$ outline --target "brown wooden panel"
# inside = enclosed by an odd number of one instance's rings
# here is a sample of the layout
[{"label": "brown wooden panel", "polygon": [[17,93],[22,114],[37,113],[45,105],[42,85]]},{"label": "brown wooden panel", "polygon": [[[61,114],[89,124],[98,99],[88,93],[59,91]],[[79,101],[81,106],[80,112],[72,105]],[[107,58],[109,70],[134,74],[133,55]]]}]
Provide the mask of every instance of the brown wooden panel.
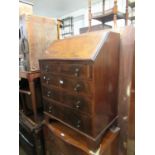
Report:
[{"label": "brown wooden panel", "polygon": [[110,34],[110,38],[107,38],[106,43],[101,49],[101,51],[97,57],[94,66],[94,96],[96,105],[94,109],[95,113],[95,120],[96,132],[98,133],[110,123],[113,119],[117,117],[117,109],[118,101],[117,103],[118,93],[118,87],[119,67],[119,54],[120,46],[119,48],[120,42],[120,37],[119,33],[114,35]]},{"label": "brown wooden panel", "polygon": [[[119,84],[118,105],[119,121],[119,125],[121,129],[120,134],[120,150],[121,154],[126,155],[127,153],[127,148],[128,130],[128,121],[129,117],[130,101],[130,97],[132,78],[133,67],[134,53],[135,49],[134,51],[135,33],[134,35],[135,31],[133,26],[128,26],[121,30],[121,37],[120,56],[120,63],[119,80]],[[133,113],[132,115],[134,115]]]},{"label": "brown wooden panel", "polygon": [[[103,30],[105,31],[98,31],[94,32],[86,33],[82,35],[76,36],[53,42],[46,51],[43,59],[50,59],[73,60],[71,59],[78,60],[94,60],[97,54],[100,47],[104,42],[107,36],[109,35],[108,30]],[[76,49],[75,47],[76,45]]]}]

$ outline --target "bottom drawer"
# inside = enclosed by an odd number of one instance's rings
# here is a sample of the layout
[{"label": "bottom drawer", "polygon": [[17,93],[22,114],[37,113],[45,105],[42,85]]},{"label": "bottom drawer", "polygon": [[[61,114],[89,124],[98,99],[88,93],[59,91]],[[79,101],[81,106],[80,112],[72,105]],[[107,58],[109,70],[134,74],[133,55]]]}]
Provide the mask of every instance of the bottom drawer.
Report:
[{"label": "bottom drawer", "polygon": [[47,98],[46,101],[44,98],[44,108],[45,112],[49,113],[50,114],[64,122],[77,129],[91,136],[92,134],[92,121],[91,117],[84,115],[80,114],[76,111],[74,111],[74,110],[64,106],[56,103],[50,100],[50,102]]}]

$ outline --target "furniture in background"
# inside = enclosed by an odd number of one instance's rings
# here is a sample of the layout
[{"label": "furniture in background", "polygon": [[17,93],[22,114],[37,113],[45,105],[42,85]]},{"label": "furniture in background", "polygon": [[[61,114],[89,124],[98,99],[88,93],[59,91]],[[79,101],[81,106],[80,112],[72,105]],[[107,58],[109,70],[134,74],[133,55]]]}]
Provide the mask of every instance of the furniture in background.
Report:
[{"label": "furniture in background", "polygon": [[[105,0],[102,0],[102,12],[94,13],[92,14],[90,10],[89,12],[93,15],[91,15],[92,19],[94,19],[102,22],[102,24],[105,24],[107,22],[114,21],[114,28],[118,27],[117,26],[117,19],[126,19],[126,26],[127,24],[126,14],[118,10],[117,1],[118,0],[114,0],[114,4],[113,8],[111,8],[107,10],[105,10]],[[91,8],[90,6],[87,7]],[[90,2],[89,4],[91,4]],[[91,20],[90,18],[89,20]]]},{"label": "furniture in background", "polygon": [[35,71],[31,72],[25,71],[21,72],[20,70],[19,77],[20,78],[19,85],[19,98],[20,96],[19,102],[20,106],[19,113],[19,134],[20,146],[24,149],[27,154],[38,155],[44,155],[43,132],[42,134],[43,116],[43,107],[41,93],[40,77],[40,73],[39,71]]},{"label": "furniture in background", "polygon": [[61,29],[61,34],[62,38],[65,38],[73,35],[74,34],[73,23],[73,17],[66,17],[68,18],[61,19],[62,24]]},{"label": "furniture in background", "polygon": [[21,72],[20,70],[19,75],[20,81],[19,85],[20,89],[19,87],[20,107],[20,111],[21,111],[26,115],[32,119],[36,122],[40,121],[41,116],[42,118],[43,110],[42,97],[41,92],[40,77],[40,73],[39,71],[35,71],[31,72],[25,71]]},{"label": "furniture in background", "polygon": [[43,131],[42,124],[38,124],[36,123],[28,117],[26,116],[21,112],[20,111],[19,122],[19,144],[24,150],[28,155],[44,155],[44,146],[43,135]]},{"label": "furniture in background", "polygon": [[37,16],[31,15],[22,15],[20,16],[19,25],[19,48],[20,70],[23,71],[35,71],[39,70],[39,65],[38,60],[43,57],[45,52],[46,52],[46,49],[53,41],[58,39],[57,24],[57,20],[50,18]]}]

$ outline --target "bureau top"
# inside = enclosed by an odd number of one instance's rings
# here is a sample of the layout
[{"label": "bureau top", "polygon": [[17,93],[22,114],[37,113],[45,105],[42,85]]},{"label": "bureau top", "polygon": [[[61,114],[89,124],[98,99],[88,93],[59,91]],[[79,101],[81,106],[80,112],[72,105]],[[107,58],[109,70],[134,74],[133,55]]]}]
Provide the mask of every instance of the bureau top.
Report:
[{"label": "bureau top", "polygon": [[96,57],[100,51],[101,47],[103,47],[107,39],[112,35],[109,34],[117,34],[108,30],[103,30],[101,31],[91,32],[76,36],[60,40],[54,41],[45,52],[45,56],[41,59],[47,59],[66,60],[95,60]]}]

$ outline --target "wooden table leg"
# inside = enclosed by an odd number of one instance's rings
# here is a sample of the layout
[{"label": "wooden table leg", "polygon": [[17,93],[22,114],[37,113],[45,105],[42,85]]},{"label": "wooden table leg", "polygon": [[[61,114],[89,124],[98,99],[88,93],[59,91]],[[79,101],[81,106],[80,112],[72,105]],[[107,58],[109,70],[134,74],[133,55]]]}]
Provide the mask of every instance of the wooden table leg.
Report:
[{"label": "wooden table leg", "polygon": [[37,109],[36,104],[36,98],[35,89],[35,85],[34,80],[30,80],[29,83],[30,90],[31,94],[32,106],[33,111],[34,115],[34,120],[37,121],[37,112],[36,107]]}]

